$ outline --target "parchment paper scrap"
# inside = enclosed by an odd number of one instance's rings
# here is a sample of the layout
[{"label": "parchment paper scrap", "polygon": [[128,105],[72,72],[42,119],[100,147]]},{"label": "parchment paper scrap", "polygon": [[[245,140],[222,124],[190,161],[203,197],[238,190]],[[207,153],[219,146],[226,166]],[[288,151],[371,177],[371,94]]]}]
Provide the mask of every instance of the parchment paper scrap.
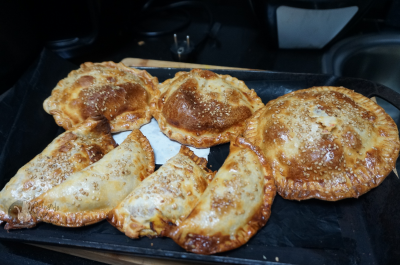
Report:
[{"label": "parchment paper scrap", "polygon": [[[150,143],[154,151],[156,164],[163,164],[170,158],[174,156],[179,152],[181,144],[175,141],[171,140],[160,131],[157,121],[153,118],[149,124],[143,125],[140,129],[142,133],[146,136]],[[210,152],[210,148],[200,149],[192,147],[189,147],[197,156],[206,158],[208,161],[208,156]],[[114,140],[119,144],[132,132],[130,131],[127,131],[119,133],[113,135]]]}]

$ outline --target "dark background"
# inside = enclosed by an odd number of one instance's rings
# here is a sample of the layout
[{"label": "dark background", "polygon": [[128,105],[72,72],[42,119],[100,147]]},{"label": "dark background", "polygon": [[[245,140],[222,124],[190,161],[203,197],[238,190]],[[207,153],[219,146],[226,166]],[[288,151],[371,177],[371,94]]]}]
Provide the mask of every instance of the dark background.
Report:
[{"label": "dark background", "polygon": [[[84,39],[94,35],[92,44],[69,53],[69,60],[78,65],[87,61],[99,62],[109,60],[117,62],[127,57],[163,60],[174,60],[170,49],[174,38],[172,33],[157,37],[147,37],[140,35],[139,31],[170,29],[184,21],[183,13],[176,11],[167,11],[155,16],[147,15],[143,16],[141,11],[147,0],[97,0],[43,1],[3,1],[0,5],[0,94],[11,87],[39,54],[43,47],[50,47],[54,41],[75,38]],[[196,53],[195,63],[292,72],[321,73],[320,59],[322,54],[335,42],[349,36],[400,28],[400,6],[398,0],[388,0],[372,1],[369,11],[336,39],[321,50],[280,50],[275,47],[276,41],[268,26],[265,7],[268,1],[255,0],[251,1],[241,0],[217,1],[200,1],[208,4],[215,22],[220,23],[220,28],[213,39],[209,38],[201,50]],[[181,40],[189,34],[192,41],[197,43],[204,37],[208,27],[207,13],[202,8],[188,8],[192,22],[187,27],[176,32]],[[175,1],[164,1],[156,0],[151,3],[150,10],[160,5]],[[139,45],[139,41],[144,41],[143,45]]]},{"label": "dark background", "polygon": [[[174,57],[170,50],[173,40],[173,32],[153,37],[144,35],[144,32],[170,29],[185,22],[185,14],[176,10],[162,12],[154,16],[149,10],[178,1],[151,1],[150,9],[142,10],[147,1],[117,0],[82,1],[72,0],[67,1],[2,1],[0,7],[0,95],[12,87],[39,55],[44,47],[54,50],[71,62],[77,65],[87,61],[97,62],[112,61],[118,62],[127,57],[173,61]],[[195,53],[192,62],[203,64],[302,73],[322,73],[321,64],[322,55],[335,43],[346,37],[377,32],[400,30],[400,1],[394,0],[373,1],[368,11],[322,50],[281,50],[276,47],[276,40],[267,24],[264,11],[267,1],[241,1],[237,0],[225,1],[200,1],[208,4],[214,21],[220,29],[204,40],[209,26],[207,13],[204,9],[196,7],[186,8],[191,19],[190,24],[176,32],[181,41],[188,34],[194,44],[198,44],[204,41]],[[2,241],[0,245],[0,264],[97,264],[99,263],[80,258],[45,250],[29,245],[7,241]],[[77,38],[79,45],[72,49],[61,49],[58,41]]]}]

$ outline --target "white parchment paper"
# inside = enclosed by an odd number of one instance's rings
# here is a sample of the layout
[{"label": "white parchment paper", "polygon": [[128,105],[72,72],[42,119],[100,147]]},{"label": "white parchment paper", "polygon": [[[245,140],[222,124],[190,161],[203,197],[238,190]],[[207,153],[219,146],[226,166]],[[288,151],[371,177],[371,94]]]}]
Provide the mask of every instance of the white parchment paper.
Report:
[{"label": "white parchment paper", "polygon": [[[181,144],[175,141],[171,140],[160,131],[157,121],[153,118],[149,124],[143,125],[140,129],[142,133],[146,136],[150,143],[154,151],[156,164],[163,164],[169,159],[174,156],[179,152]],[[210,148],[200,149],[192,147],[189,147],[197,156],[206,158],[208,161],[208,156],[210,152]],[[114,140],[119,144],[132,132],[130,131],[125,131],[113,135]]]}]

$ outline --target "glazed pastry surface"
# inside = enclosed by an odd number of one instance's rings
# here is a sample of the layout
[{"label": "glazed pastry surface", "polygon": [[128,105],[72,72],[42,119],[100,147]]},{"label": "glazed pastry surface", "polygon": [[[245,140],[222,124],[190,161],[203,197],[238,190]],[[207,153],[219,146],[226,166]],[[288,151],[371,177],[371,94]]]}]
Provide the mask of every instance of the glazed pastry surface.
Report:
[{"label": "glazed pastry surface", "polygon": [[271,101],[248,121],[244,136],[254,144],[260,146],[271,166],[277,185],[279,194],[286,199],[299,200],[314,198],[331,201],[352,197],[356,198],[380,184],[393,169],[398,156],[400,144],[397,126],[390,116],[376,103],[360,94],[342,87],[315,87],[293,92]]},{"label": "glazed pastry surface", "polygon": [[127,67],[121,63],[116,64],[112,62],[94,63],[87,62],[81,65],[79,69],[73,71],[65,78],[59,82],[52,92],[51,96],[44,101],[43,106],[45,111],[53,116],[57,124],[67,130],[84,121],[87,117],[95,115],[103,115],[109,120],[112,132],[116,132],[137,129],[142,125],[151,121],[150,105],[150,101],[158,92],[157,86],[158,82],[157,78],[153,77],[146,71]]},{"label": "glazed pastry surface", "polygon": [[180,152],[169,160],[155,172],[147,178],[135,189],[110,213],[108,218],[109,222],[123,232],[129,237],[133,238],[137,238],[141,236],[163,236],[166,229],[170,226],[174,226],[180,223],[190,212],[193,208],[213,177],[214,173],[206,167],[207,163],[206,159],[197,157],[188,147],[182,146]]},{"label": "glazed pastry surface", "polygon": [[33,216],[39,221],[50,223],[61,226],[72,227],[78,227],[95,223],[105,219],[110,211],[117,205],[144,179],[154,171],[154,156],[153,151],[146,137],[137,128],[125,139],[123,143],[103,157],[100,161],[70,176],[66,181],[36,198],[30,202],[31,211]]},{"label": "glazed pastry surface", "polygon": [[[24,212],[25,216],[24,220],[19,220],[17,216],[27,202],[37,197],[43,193],[62,183],[72,175],[99,160],[110,151],[114,149],[117,145],[113,140],[108,122],[105,117],[94,117],[88,119],[75,128],[63,133],[56,138],[38,155],[20,169],[16,174],[6,185],[0,193],[0,220],[8,222],[5,227],[7,229],[27,227],[31,227],[35,225],[36,221],[32,219],[28,212]],[[11,204],[13,209],[10,216],[8,211]]]},{"label": "glazed pastry surface", "polygon": [[211,254],[234,249],[244,244],[261,228],[265,225],[271,213],[271,208],[276,192],[275,184],[269,167],[260,149],[250,144],[246,139],[238,137],[231,143],[229,156],[199,200],[197,204],[186,219],[175,228],[171,229],[168,234],[173,240],[188,251],[203,254]]},{"label": "glazed pastry surface", "polygon": [[159,85],[160,94],[152,101],[151,106],[152,114],[158,122],[161,131],[171,139],[175,140],[183,144],[190,145],[199,148],[207,148],[219,144],[229,142],[229,138],[231,134],[239,134],[245,129],[245,120],[252,116],[253,113],[264,106],[261,100],[253,90],[251,90],[241,81],[228,75],[219,75],[207,70],[194,69],[189,72],[180,72],[176,73],[175,77],[166,81]]}]

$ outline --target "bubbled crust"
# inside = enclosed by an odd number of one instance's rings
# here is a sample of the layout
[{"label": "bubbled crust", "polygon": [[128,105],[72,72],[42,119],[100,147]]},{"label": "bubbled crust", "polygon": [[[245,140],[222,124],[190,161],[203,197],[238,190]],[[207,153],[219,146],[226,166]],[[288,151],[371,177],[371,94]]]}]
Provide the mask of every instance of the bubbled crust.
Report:
[{"label": "bubbled crust", "polygon": [[158,92],[158,79],[152,76],[146,71],[127,67],[121,63],[116,64],[112,62],[94,63],[88,62],[81,65],[79,69],[71,72],[65,79],[61,80],[53,90],[51,96],[44,101],[43,106],[45,111],[53,116],[57,124],[67,130],[72,128],[86,119],[87,117],[100,114],[105,116],[109,121],[111,126],[112,132],[116,132],[140,128],[140,126],[147,123],[151,120],[150,105],[150,101]]},{"label": "bubbled crust", "polygon": [[56,138],[38,155],[20,169],[17,173],[7,184],[0,193],[0,220],[9,222],[5,227],[7,229],[30,227],[35,225],[36,221],[32,220],[24,222],[19,221],[15,216],[8,216],[8,207],[16,201],[29,201],[63,182],[73,174],[85,168],[91,164],[99,160],[112,149],[117,146],[112,137],[107,119],[100,116],[91,117],[74,129],[65,132]]},{"label": "bubbled crust", "polygon": [[244,82],[232,77],[228,75],[219,75],[207,70],[194,69],[189,72],[180,72],[176,73],[175,77],[166,81],[159,85],[160,94],[151,102],[151,108],[152,114],[158,122],[161,131],[170,138],[186,145],[190,145],[199,148],[206,148],[229,141],[230,134],[239,134],[245,129],[245,120],[250,117],[257,110],[264,106],[261,100],[253,90],[248,89]]},{"label": "bubbled crust", "polygon": [[258,111],[247,123],[247,128],[244,134],[251,142],[261,147],[272,168],[273,174],[276,181],[279,194],[286,199],[299,200],[314,198],[331,201],[352,197],[356,198],[380,184],[393,169],[398,156],[400,146],[397,126],[388,114],[379,106],[371,100],[351,90],[341,87],[313,87],[313,88],[292,92],[269,102],[266,107]]},{"label": "bubbled crust", "polygon": [[103,157],[100,161],[85,169],[69,177],[67,181],[43,194],[30,202],[31,213],[37,220],[46,222],[61,226],[70,227],[78,227],[92,224],[104,220],[109,212],[117,205],[144,179],[154,171],[154,153],[146,137],[137,128],[127,137],[121,145]]},{"label": "bubbled crust", "polygon": [[193,208],[215,174],[207,168],[207,160],[196,156],[188,147],[181,146],[180,152],[168,161],[154,173],[145,180],[134,190],[114,209],[110,213],[108,217],[108,221],[126,235],[131,238],[137,238],[141,236],[163,236],[167,227],[177,225],[180,221],[188,215]]},{"label": "bubbled crust", "polygon": [[232,250],[244,244],[261,228],[265,225],[271,213],[271,208],[276,192],[275,184],[269,167],[260,149],[239,136],[231,143],[229,156],[201,197],[198,203],[186,219],[176,228],[172,227],[166,234],[187,251],[203,254],[210,254]]}]

